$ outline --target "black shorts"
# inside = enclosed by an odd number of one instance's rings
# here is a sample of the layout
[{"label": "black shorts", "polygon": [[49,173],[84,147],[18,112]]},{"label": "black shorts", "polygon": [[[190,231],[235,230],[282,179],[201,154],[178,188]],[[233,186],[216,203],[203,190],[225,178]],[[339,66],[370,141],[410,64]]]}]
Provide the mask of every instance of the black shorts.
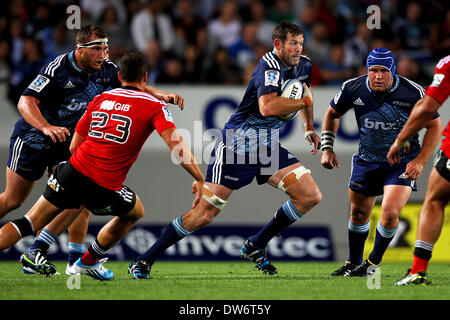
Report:
[{"label": "black shorts", "polygon": [[442,150],[439,150],[438,154],[436,156],[435,160],[434,165],[438,173],[445,179],[450,182],[450,161],[448,157],[446,156]]},{"label": "black shorts", "polygon": [[46,189],[43,194],[44,198],[54,205],[61,209],[79,208],[83,205],[96,215],[109,215],[120,216],[126,214],[133,209],[136,203],[136,195],[132,190],[124,185],[120,191],[110,190],[98,185],[89,178],[78,171],[68,161],[59,164],[52,175],[48,180]]}]

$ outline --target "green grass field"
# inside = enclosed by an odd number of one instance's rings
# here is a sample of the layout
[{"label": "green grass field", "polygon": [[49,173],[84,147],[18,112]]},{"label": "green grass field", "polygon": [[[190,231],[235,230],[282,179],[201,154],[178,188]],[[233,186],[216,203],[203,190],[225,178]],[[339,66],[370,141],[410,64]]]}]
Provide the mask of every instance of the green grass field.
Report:
[{"label": "green grass field", "polygon": [[[115,273],[115,278],[110,281],[101,282],[83,275],[78,280],[73,278],[72,285],[79,288],[69,289],[67,285],[68,275],[55,275],[47,278],[39,275],[24,275],[18,262],[0,262],[0,299],[5,300],[51,300],[55,299],[62,300],[143,300],[315,300],[450,300],[450,266],[446,264],[431,264],[429,270],[430,278],[433,283],[429,286],[399,287],[393,286],[394,282],[402,277],[410,264],[383,264],[380,273],[379,289],[369,289],[365,278],[330,278],[329,273],[341,265],[338,263],[299,263],[279,262],[275,263],[279,271],[278,276],[267,276],[257,271],[249,261],[240,262],[159,262],[154,265],[151,274],[152,278],[148,280],[132,280],[127,271],[128,262],[109,262],[105,265]],[[64,272],[66,262],[55,262],[59,271]],[[372,280],[372,286],[377,284]]]}]

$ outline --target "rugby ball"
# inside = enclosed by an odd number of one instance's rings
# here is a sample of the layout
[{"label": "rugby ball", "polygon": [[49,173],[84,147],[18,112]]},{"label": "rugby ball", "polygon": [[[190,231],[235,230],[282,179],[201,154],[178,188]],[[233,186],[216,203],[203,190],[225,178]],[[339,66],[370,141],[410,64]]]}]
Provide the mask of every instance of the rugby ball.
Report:
[{"label": "rugby ball", "polygon": [[[301,82],[299,80],[295,79],[290,79],[283,84],[281,89],[282,93],[281,92],[281,97],[283,97],[291,99],[301,99],[303,94],[303,86]],[[287,121],[291,120],[297,115],[298,111],[294,112],[286,115],[280,116],[277,118],[283,121]]]}]

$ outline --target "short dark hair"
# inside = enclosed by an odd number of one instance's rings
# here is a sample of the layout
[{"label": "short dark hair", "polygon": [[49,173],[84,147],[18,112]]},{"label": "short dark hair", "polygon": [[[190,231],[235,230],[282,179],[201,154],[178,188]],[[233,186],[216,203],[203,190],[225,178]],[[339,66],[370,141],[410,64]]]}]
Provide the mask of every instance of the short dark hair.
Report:
[{"label": "short dark hair", "polygon": [[280,23],[279,23],[274,29],[272,33],[272,40],[279,39],[284,43],[286,40],[289,33],[295,36],[302,34],[303,34],[303,32],[301,28],[295,24],[289,21],[284,21]]},{"label": "short dark hair", "polygon": [[144,54],[136,51],[133,51],[126,54],[121,58],[120,63],[120,71],[123,81],[130,82],[140,82],[145,74],[148,70],[148,66],[147,61]]},{"label": "short dark hair", "polygon": [[92,35],[94,35],[98,38],[108,38],[108,35],[106,31],[105,31],[99,26],[95,24],[89,24],[82,27],[81,28],[78,32],[76,38],[76,42],[79,44],[84,44],[89,42],[91,38]]}]

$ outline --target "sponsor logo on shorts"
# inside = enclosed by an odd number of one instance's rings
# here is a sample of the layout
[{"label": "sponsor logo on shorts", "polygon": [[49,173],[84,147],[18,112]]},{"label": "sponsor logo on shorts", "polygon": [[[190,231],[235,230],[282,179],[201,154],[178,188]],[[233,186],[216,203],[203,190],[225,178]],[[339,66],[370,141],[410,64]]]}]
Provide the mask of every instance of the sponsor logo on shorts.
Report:
[{"label": "sponsor logo on shorts", "polygon": [[62,189],[56,178],[55,179],[53,175],[48,179],[47,184],[50,188],[57,192],[59,192],[60,189]]},{"label": "sponsor logo on shorts", "polygon": [[230,180],[235,181],[239,181],[239,178],[228,176],[230,175],[225,175],[224,178]]},{"label": "sponsor logo on shorts", "polygon": [[108,214],[112,212],[112,210],[111,206],[107,206],[107,207],[100,209],[91,209],[94,214]]},{"label": "sponsor logo on shorts", "polygon": [[351,184],[356,187],[361,188],[363,187],[363,185],[355,182],[353,181],[352,180]]}]

